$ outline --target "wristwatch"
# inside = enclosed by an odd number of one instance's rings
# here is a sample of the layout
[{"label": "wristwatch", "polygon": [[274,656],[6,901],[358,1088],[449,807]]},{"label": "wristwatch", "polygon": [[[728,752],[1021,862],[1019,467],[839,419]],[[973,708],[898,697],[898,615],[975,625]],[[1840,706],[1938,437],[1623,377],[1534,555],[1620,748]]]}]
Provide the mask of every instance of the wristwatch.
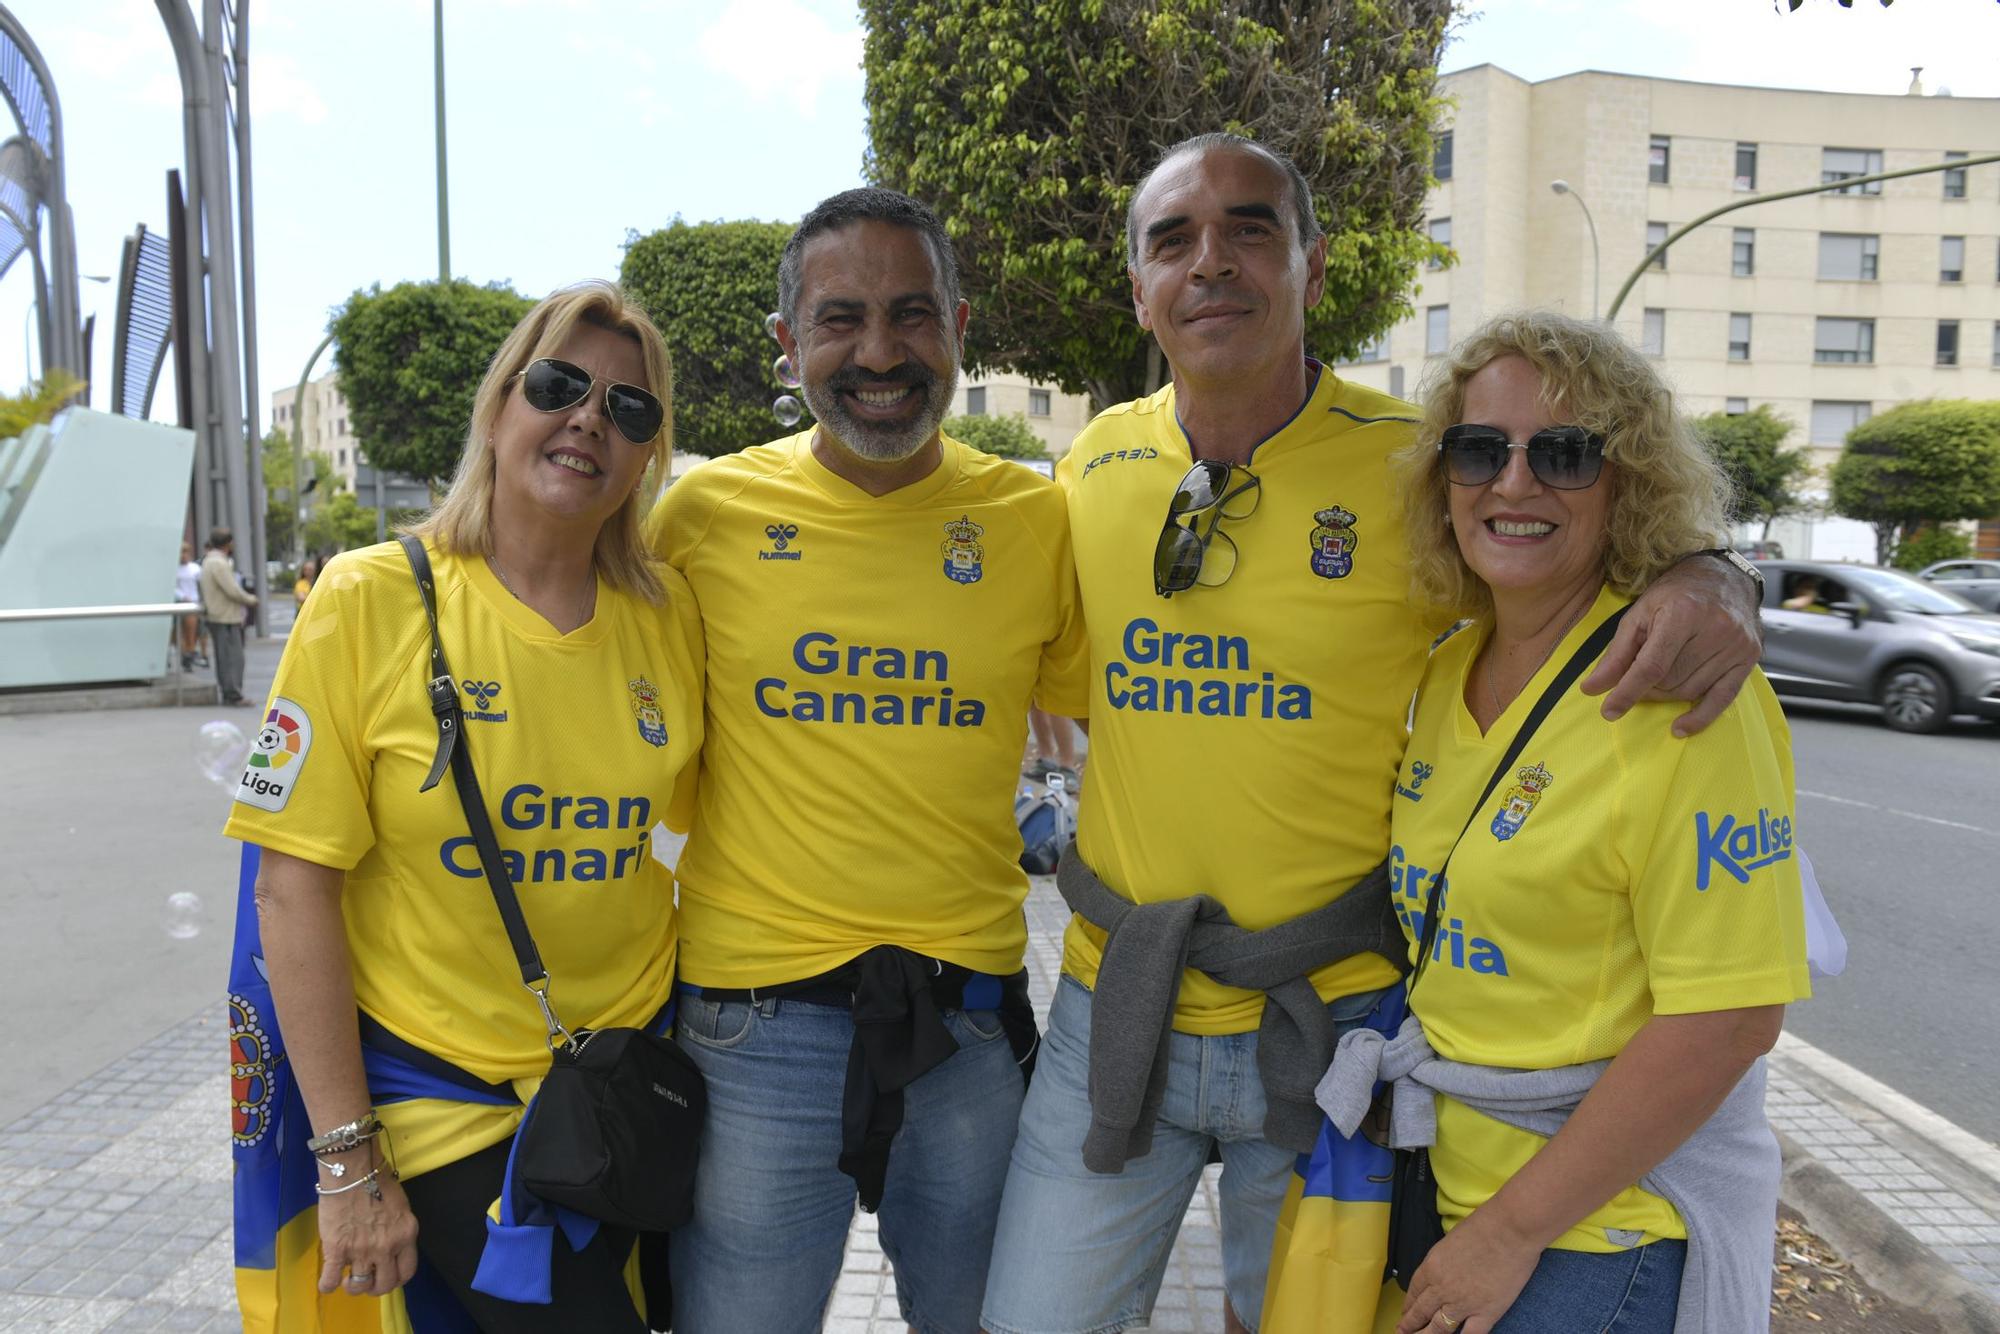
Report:
[{"label": "wristwatch", "polygon": [[1737,551],[1727,547],[1719,547],[1699,551],[1692,554],[1697,555],[1712,556],[1726,563],[1748,577],[1755,586],[1760,604],[1765,590],[1765,580],[1762,571],[1754,564]]}]

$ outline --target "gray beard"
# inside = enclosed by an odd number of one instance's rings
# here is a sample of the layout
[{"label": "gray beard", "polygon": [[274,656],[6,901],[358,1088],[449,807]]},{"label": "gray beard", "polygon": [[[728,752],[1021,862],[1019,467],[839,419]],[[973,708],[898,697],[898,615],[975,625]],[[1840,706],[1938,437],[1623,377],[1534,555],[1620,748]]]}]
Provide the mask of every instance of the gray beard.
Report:
[{"label": "gray beard", "polygon": [[873,462],[892,463],[911,458],[936,435],[951,406],[959,371],[955,363],[950,372],[919,391],[927,394],[923,412],[907,424],[863,421],[848,411],[846,397],[836,392],[823,392],[807,373],[800,391],[821,428],[829,432],[851,453]]}]

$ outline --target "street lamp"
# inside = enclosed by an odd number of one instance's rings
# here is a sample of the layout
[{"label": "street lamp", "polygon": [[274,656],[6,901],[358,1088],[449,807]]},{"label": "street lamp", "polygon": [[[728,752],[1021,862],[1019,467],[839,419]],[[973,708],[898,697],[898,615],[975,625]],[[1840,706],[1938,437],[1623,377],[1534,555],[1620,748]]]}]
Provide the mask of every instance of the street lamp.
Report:
[{"label": "street lamp", "polygon": [[1579,194],[1565,180],[1557,179],[1550,183],[1550,190],[1560,196],[1565,195],[1575,200],[1582,212],[1589,230],[1593,253],[1593,293],[1592,316],[1594,322],[1598,317],[1600,288],[1601,262],[1598,238],[1593,219],[1589,209]]}]

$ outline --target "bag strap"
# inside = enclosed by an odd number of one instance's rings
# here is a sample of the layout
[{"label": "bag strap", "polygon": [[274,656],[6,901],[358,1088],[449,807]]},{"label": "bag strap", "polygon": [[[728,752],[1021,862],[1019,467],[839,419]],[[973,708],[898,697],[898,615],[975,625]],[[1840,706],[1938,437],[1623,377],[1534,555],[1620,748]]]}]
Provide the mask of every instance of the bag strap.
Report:
[{"label": "bag strap", "polygon": [[1511,769],[1539,727],[1581,675],[1607,649],[1630,605],[1618,609],[1587,637],[1552,680],[1522,722],[1510,744],[1493,771],[1460,832],[1431,881],[1417,961],[1406,994],[1412,993],[1431,957],[1438,929],[1439,903],[1449,861],[1496,788]]},{"label": "bag strap", "polygon": [[557,1017],[550,999],[551,982],[506,869],[469,754],[458,690],[447,663],[438,623],[434,580],[427,553],[418,539],[405,533],[396,536],[412,569],[428,621],[431,643],[427,692],[438,733],[438,750],[420,792],[432,789],[449,766],[484,875],[518,963],[523,986],[534,996],[548,1025],[550,1046],[571,1044],[572,1039]]}]

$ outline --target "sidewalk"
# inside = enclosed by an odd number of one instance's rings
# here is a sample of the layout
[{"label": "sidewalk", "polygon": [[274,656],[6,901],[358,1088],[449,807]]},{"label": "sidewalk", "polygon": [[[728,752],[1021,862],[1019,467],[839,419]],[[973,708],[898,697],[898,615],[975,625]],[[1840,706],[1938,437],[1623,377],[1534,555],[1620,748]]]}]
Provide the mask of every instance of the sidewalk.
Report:
[{"label": "sidewalk", "polygon": [[[236,1330],[231,1263],[225,1026],[219,1001],[0,1130],[0,1329],[84,1331]],[[1772,1060],[1769,1105],[1774,1126],[1989,1295],[2000,1299],[2000,1184],[1938,1144],[1949,1135],[1923,1134],[1840,1086],[1838,1064],[1789,1039]],[[1222,1289],[1213,1168],[1188,1211],[1155,1317],[1156,1331],[1219,1330]],[[859,1215],[826,1327],[833,1334],[901,1334],[892,1282],[870,1216]],[[1058,971],[1064,910],[1048,880],[1039,880],[1028,902],[1031,977],[1038,1006],[1046,1008]]]}]

